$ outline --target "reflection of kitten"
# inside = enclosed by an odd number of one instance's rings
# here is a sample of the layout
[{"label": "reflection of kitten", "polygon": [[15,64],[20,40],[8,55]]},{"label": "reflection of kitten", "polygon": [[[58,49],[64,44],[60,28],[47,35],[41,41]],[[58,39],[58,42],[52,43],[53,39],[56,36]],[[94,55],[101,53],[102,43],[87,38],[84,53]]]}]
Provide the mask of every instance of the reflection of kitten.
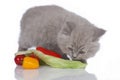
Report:
[{"label": "reflection of kitten", "polygon": [[98,41],[101,36],[105,33],[105,30],[101,29],[96,27],[88,21],[82,17],[77,15],[62,8],[54,5],[52,6],[47,6],[35,7],[30,9],[24,14],[22,19],[21,22],[21,31],[19,41],[19,50],[25,50],[31,47],[36,46],[41,46],[55,51],[62,54],[66,54],[70,56],[74,60],[85,60],[95,55],[99,48],[99,44]]}]

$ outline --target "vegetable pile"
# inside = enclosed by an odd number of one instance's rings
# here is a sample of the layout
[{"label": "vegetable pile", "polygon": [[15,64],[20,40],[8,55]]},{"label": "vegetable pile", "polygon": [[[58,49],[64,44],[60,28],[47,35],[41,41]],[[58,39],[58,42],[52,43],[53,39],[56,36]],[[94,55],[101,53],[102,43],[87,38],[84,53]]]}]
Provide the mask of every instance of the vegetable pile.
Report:
[{"label": "vegetable pile", "polygon": [[14,57],[15,62],[17,65],[21,65],[24,69],[36,69],[40,67],[41,64],[42,66],[42,62],[52,67],[57,68],[75,68],[73,69],[78,68],[85,68],[87,64],[85,63],[83,63],[79,61],[75,61],[65,60],[60,57],[62,56],[52,51],[45,49],[41,47],[37,47],[36,50],[29,50],[25,51],[17,52],[15,58]]}]

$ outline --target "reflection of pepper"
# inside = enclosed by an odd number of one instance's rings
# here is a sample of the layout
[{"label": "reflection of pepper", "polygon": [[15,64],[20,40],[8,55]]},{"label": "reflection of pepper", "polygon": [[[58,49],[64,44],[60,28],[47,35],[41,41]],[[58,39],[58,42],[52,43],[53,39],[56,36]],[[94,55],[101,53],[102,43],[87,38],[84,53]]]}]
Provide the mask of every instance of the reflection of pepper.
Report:
[{"label": "reflection of pepper", "polygon": [[42,47],[37,47],[36,50],[38,50],[44,53],[45,54],[49,55],[60,58],[63,57],[61,55],[53,51],[46,49]]}]

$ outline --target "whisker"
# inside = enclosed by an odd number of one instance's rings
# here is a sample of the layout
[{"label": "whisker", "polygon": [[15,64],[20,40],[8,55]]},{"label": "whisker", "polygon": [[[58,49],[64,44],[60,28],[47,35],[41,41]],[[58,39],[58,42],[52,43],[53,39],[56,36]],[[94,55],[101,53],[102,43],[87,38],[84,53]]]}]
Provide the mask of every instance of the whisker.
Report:
[{"label": "whisker", "polygon": [[88,53],[89,48],[87,48],[85,53]]}]

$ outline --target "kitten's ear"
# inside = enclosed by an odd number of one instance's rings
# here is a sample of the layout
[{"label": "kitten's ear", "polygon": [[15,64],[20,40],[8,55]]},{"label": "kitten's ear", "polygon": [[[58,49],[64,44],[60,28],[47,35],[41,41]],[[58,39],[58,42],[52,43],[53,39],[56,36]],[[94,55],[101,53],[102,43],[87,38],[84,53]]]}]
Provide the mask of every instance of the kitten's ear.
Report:
[{"label": "kitten's ear", "polygon": [[74,29],[76,25],[74,24],[76,23],[70,22],[66,22],[66,26],[63,28],[62,33],[68,36],[71,35],[72,30]]},{"label": "kitten's ear", "polygon": [[99,40],[100,37],[105,34],[106,31],[102,29],[98,28],[95,28],[94,30],[93,41],[95,41]]}]

